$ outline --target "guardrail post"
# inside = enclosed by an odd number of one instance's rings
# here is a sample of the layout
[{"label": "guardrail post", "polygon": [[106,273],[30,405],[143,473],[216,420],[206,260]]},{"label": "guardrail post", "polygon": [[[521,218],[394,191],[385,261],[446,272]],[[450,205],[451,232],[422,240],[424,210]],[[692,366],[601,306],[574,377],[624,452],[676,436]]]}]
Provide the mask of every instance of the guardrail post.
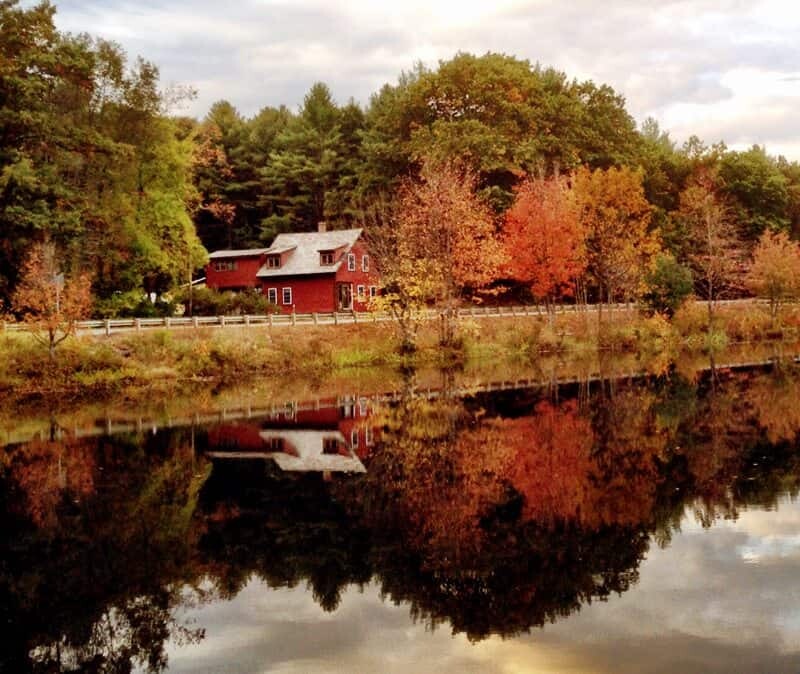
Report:
[{"label": "guardrail post", "polygon": [[339,324],[338,317],[338,312],[334,311],[333,314],[334,321],[334,325],[338,325]]},{"label": "guardrail post", "polygon": [[274,316],[271,312],[268,316],[268,321],[270,328],[273,327],[273,316]]},{"label": "guardrail post", "polygon": [[136,332],[140,332],[141,330],[141,319],[137,317],[137,318],[134,319],[134,327]]},{"label": "guardrail post", "polygon": [[171,317],[166,316],[165,318],[164,316],[164,324],[165,328],[169,329],[171,326]]},{"label": "guardrail post", "polygon": [[250,324],[250,317],[249,315],[245,315],[244,318],[244,322],[245,326],[249,326]]},{"label": "guardrail post", "polygon": [[356,311],[353,311],[353,323],[356,324],[358,323],[358,316]]},{"label": "guardrail post", "polygon": [[195,330],[196,329],[199,327],[199,320],[197,316],[193,316],[192,319],[192,324]]},{"label": "guardrail post", "polygon": [[294,327],[296,324],[296,313],[293,307],[293,310],[291,316],[291,322]]},{"label": "guardrail post", "polygon": [[106,319],[104,320],[104,324],[105,336],[109,336],[111,332],[110,319]]},{"label": "guardrail post", "polygon": [[318,324],[318,316],[317,312],[313,312],[312,315],[313,324],[316,325]]},{"label": "guardrail post", "polygon": [[226,323],[225,322],[225,317],[226,316],[222,315],[218,317],[219,319],[219,323],[220,327],[224,327]]}]

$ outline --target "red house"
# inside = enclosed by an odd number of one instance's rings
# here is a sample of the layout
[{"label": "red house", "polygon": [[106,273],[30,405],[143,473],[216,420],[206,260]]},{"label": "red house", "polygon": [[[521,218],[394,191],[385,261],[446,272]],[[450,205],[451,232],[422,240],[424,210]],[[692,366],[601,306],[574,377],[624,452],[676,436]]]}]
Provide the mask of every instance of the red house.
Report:
[{"label": "red house", "polygon": [[300,313],[366,310],[370,300],[378,291],[378,277],[364,243],[361,229],[279,234],[268,249],[217,251],[211,254],[206,271],[206,282],[209,288],[224,290],[235,290],[252,287],[257,288],[286,313]]}]

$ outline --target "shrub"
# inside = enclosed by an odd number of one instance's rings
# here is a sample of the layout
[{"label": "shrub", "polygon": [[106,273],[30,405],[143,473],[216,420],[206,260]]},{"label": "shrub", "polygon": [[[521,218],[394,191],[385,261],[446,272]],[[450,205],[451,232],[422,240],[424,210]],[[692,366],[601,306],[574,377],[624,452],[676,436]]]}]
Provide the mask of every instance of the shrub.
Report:
[{"label": "shrub", "polygon": [[96,300],[93,313],[98,317],[105,318],[152,317],[174,316],[176,305],[174,301],[163,298],[159,298],[153,303],[142,291],[136,290],[135,291],[121,292],[114,293],[110,298]]},{"label": "shrub", "polygon": [[690,270],[679,263],[669,254],[660,254],[656,259],[655,265],[646,277],[647,291],[643,298],[646,306],[654,312],[659,312],[671,316],[691,294],[693,289],[693,278]]},{"label": "shrub", "polygon": [[[192,290],[191,314],[199,316],[238,315],[258,315],[278,312],[280,308],[268,301],[266,297],[255,289],[250,289],[238,292],[227,291],[223,292],[208,288],[196,288]],[[184,315],[189,315],[189,301],[188,290],[182,290],[177,301],[184,306]]]},{"label": "shrub", "polygon": [[695,301],[687,301],[676,311],[673,317],[673,325],[681,336],[686,337],[707,332],[708,328],[708,313],[706,307]]}]

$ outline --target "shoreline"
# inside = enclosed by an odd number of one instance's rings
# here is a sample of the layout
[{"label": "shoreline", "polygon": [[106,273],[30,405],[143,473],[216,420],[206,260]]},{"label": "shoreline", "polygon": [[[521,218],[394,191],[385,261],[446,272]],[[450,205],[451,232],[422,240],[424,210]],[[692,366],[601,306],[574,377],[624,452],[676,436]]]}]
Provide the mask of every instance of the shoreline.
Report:
[{"label": "shoreline", "polygon": [[421,325],[416,353],[400,357],[394,326],[390,323],[362,323],[344,326],[305,326],[301,328],[231,327],[223,331],[203,327],[197,330],[132,332],[109,336],[83,335],[69,338],[58,348],[54,364],[48,361],[46,349],[25,332],[0,333],[0,401],[7,405],[63,398],[85,400],[104,395],[128,396],[134,399],[153,394],[167,395],[191,388],[208,389],[270,381],[306,380],[313,385],[338,376],[368,369],[439,368],[461,369],[482,361],[529,367],[540,361],[555,358],[567,364],[592,358],[626,356],[664,368],[684,354],[710,353],[734,345],[771,345],[779,349],[800,344],[800,309],[787,308],[780,327],[773,326],[767,313],[757,306],[720,308],[713,330],[708,331],[703,306],[698,304],[681,309],[671,320],[630,311],[609,318],[602,324],[579,313],[558,315],[552,324],[543,316],[511,316],[488,321],[462,319],[458,348],[445,351],[438,346],[435,320]]}]

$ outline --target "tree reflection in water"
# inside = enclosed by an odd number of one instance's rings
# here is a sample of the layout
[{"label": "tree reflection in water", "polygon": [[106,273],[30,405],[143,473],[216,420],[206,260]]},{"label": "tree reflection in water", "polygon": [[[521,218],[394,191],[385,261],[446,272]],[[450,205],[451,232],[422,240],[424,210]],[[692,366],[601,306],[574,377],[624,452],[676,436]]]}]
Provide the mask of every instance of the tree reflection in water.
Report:
[{"label": "tree reflection in water", "polygon": [[511,636],[569,615],[585,604],[631,588],[650,544],[668,545],[688,508],[707,527],[718,518],[735,518],[744,504],[774,507],[780,495],[798,493],[800,416],[795,405],[800,379],[791,368],[773,372],[722,372],[692,383],[675,376],[649,381],[609,381],[558,389],[482,395],[461,399],[448,394],[448,381],[435,399],[416,394],[410,379],[402,397],[376,414],[380,442],[366,459],[366,475],[283,474],[271,460],[209,461],[203,458],[207,435],[190,430],[95,440],[43,441],[4,450],[0,464],[0,514],[4,535],[0,541],[0,610],[8,631],[0,671],[160,671],[166,668],[166,642],[201,640],[203,628],[177,619],[191,605],[236,595],[253,576],[276,588],[306,583],[322,608],[334,611],[346,586],[376,581],[389,599],[410,604],[412,616],[432,626],[447,624],[475,641],[491,634]]}]

